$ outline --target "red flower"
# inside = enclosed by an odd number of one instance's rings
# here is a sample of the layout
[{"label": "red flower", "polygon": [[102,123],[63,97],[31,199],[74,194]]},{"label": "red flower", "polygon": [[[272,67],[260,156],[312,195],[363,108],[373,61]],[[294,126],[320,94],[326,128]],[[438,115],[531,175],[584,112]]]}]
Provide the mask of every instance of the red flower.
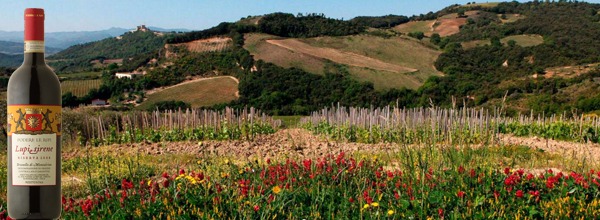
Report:
[{"label": "red flower", "polygon": [[438,214],[440,218],[443,218],[444,216],[444,210],[441,208],[438,209]]},{"label": "red flower", "polygon": [[458,191],[457,195],[459,198],[463,198],[465,194],[466,193],[462,191]]},{"label": "red flower", "polygon": [[521,190],[517,190],[515,195],[516,195],[517,198],[522,198],[523,196],[523,191]]},{"label": "red flower", "polygon": [[350,199],[349,197],[349,201],[350,203],[354,203],[355,200],[351,197]]},{"label": "red flower", "polygon": [[504,170],[504,172],[507,176],[510,172],[510,168],[506,167]]},{"label": "red flower", "polygon": [[473,178],[476,176],[476,173],[474,169],[470,169],[470,177]]},{"label": "red flower", "polygon": [[539,197],[540,196],[540,192],[536,190],[537,191],[530,191],[529,194],[535,197]]},{"label": "red flower", "polygon": [[311,169],[312,160],[310,159],[306,159],[308,160],[304,160],[303,163],[305,170],[306,170],[310,171]]},{"label": "red flower", "polygon": [[132,189],[133,187],[133,183],[128,181],[127,179],[123,179],[122,182],[122,184],[121,189],[123,190]]},{"label": "red flower", "polygon": [[520,169],[516,172],[518,172],[519,176],[523,176],[524,172],[524,170],[522,169]]},{"label": "red flower", "polygon": [[180,175],[185,175],[185,170],[184,169],[180,169],[179,174]]},{"label": "red flower", "polygon": [[529,173],[526,178],[528,181],[532,180],[534,177],[534,175],[530,173]]},{"label": "red flower", "polygon": [[500,195],[500,193],[498,191],[494,190],[494,197],[497,199]]},{"label": "red flower", "polygon": [[165,180],[162,184],[164,188],[168,188],[170,184],[170,182],[167,178],[167,180]]},{"label": "red flower", "polygon": [[258,212],[260,208],[258,205],[255,205],[253,208],[255,212]]},{"label": "red flower", "polygon": [[90,212],[93,207],[93,202],[89,199],[86,200],[86,201],[82,203],[81,208],[81,209],[85,216],[89,216],[90,214]]},{"label": "red flower", "polygon": [[461,165],[460,167],[459,165],[458,172],[461,174],[465,172],[465,168]]},{"label": "red flower", "polygon": [[0,219],[5,219],[6,217],[5,218],[6,210],[5,210],[1,212],[0,213]]},{"label": "red flower", "polygon": [[169,174],[166,172],[165,171],[162,175],[163,178],[168,179],[169,179]]}]

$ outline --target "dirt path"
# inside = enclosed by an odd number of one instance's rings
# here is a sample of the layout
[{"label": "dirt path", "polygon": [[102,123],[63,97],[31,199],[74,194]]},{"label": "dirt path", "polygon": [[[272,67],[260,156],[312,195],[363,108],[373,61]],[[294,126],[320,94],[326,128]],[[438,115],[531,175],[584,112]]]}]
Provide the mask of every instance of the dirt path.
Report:
[{"label": "dirt path", "polygon": [[[146,95],[148,95],[161,91],[175,87],[186,84],[193,83],[200,81],[215,79],[220,78],[229,78],[233,80],[238,84],[239,84],[239,80],[236,78],[232,76],[219,76],[215,77],[204,78],[206,77],[199,78],[196,78],[189,80],[183,82],[175,85],[165,87],[155,88],[156,89],[148,90],[146,91]],[[239,92],[236,92],[236,97],[239,97]]]},{"label": "dirt path", "polygon": [[362,67],[378,70],[400,73],[414,72],[419,70],[385,62],[380,60],[365,56],[349,52],[337,50],[337,49],[316,47],[300,41],[296,39],[285,39],[283,40],[266,40],[267,43],[271,44],[296,52],[330,60],[337,63],[346,64],[351,66]]},{"label": "dirt path", "polygon": [[559,154],[565,157],[570,157],[582,160],[584,159],[596,161],[600,156],[600,144],[590,143],[579,143],[546,139],[535,137],[516,137],[512,135],[502,135],[500,138],[501,143],[506,144],[512,144],[523,145],[528,146],[534,149],[540,149],[546,152]]},{"label": "dirt path", "polygon": [[[278,130],[275,134],[258,136],[252,141],[242,140],[222,141],[183,142],[161,143],[141,143],[106,146],[114,153],[119,154],[125,153],[132,154],[142,153],[148,155],[176,154],[185,153],[235,156],[241,158],[249,158],[253,157],[272,158],[288,157],[295,158],[316,158],[328,154],[335,154],[341,152],[384,153],[395,153],[401,150],[396,144],[386,143],[370,144],[339,142],[315,135],[304,129],[295,128]],[[501,144],[515,144],[528,146],[534,149],[540,149],[550,153],[560,154],[567,158],[594,160],[600,157],[600,144],[577,143],[553,140],[549,140],[533,137],[515,137],[511,135],[504,135],[500,137]],[[77,150],[63,154],[64,159],[80,156],[85,150]]]}]

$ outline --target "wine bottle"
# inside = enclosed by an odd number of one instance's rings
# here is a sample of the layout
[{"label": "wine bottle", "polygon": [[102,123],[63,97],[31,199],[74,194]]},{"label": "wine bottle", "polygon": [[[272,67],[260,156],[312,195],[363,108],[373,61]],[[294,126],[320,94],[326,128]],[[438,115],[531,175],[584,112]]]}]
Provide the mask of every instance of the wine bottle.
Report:
[{"label": "wine bottle", "polygon": [[25,36],[24,59],[23,63],[10,77],[7,92],[7,131],[8,147],[7,203],[8,215],[15,219],[56,219],[60,217],[61,209],[61,99],[60,82],[54,72],[46,65],[44,55],[44,9],[28,8],[25,12]]}]

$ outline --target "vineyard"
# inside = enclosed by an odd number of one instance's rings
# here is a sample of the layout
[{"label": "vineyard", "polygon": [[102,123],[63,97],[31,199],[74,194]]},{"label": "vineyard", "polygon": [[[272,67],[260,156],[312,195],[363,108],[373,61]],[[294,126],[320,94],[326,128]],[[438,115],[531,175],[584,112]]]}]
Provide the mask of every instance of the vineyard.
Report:
[{"label": "vineyard", "polygon": [[80,97],[87,95],[90,90],[99,88],[103,80],[99,79],[92,79],[90,80],[69,80],[61,82],[61,86],[62,92],[63,94],[69,92],[70,92],[74,95]]},{"label": "vineyard", "polygon": [[[282,128],[282,122],[253,109],[185,110],[158,112],[98,112],[82,110],[64,110],[63,189],[63,219],[94,219],[110,217],[116,219],[312,219],[463,219],[467,218],[490,219],[596,219],[600,217],[600,167],[594,157],[598,155],[597,147],[600,118],[587,116],[539,115],[502,116],[501,110],[424,108],[408,109],[392,107],[376,108],[354,108],[338,106],[323,109],[299,120],[299,128]],[[528,146],[503,143],[505,135],[559,140],[561,144],[577,143],[583,154],[560,154],[556,151],[547,151]],[[5,198],[0,195],[0,219],[6,219]],[[0,174],[6,175],[6,164],[1,163]],[[6,154],[0,154],[0,161],[6,161]],[[6,189],[6,182],[0,182],[0,189]]]},{"label": "vineyard", "polygon": [[[232,45],[232,38],[216,37],[215,38],[203,39],[193,41],[185,43],[175,44],[168,44],[164,46],[167,48],[180,46],[184,46],[189,51],[198,53],[209,52],[217,52],[222,51],[231,47]],[[167,52],[167,57],[171,57],[174,53],[170,51],[171,52]]]},{"label": "vineyard", "polygon": [[347,108],[338,106],[321,110],[301,120],[304,127],[318,134],[322,134],[338,140],[369,143],[385,142],[407,144],[442,143],[449,145],[457,145],[491,143],[501,134],[510,134],[518,136],[535,136],[543,138],[580,142],[600,143],[600,120],[596,117],[580,117],[568,118],[564,116],[520,115],[514,118],[500,117],[498,111],[491,112],[481,109],[448,109],[430,108],[402,109],[388,106],[384,108],[371,109],[359,108]]},{"label": "vineyard", "polygon": [[253,108],[240,110],[227,108],[223,111],[199,110],[183,110],[162,112],[158,111],[148,112],[133,112],[92,115],[85,113],[69,111],[64,113],[67,118],[78,119],[67,124],[63,133],[73,141],[78,141],[81,146],[91,145],[95,146],[117,144],[148,142],[153,143],[187,141],[218,140],[231,140],[242,139],[251,140],[257,135],[274,133],[277,128],[281,126],[281,121],[273,119]]}]

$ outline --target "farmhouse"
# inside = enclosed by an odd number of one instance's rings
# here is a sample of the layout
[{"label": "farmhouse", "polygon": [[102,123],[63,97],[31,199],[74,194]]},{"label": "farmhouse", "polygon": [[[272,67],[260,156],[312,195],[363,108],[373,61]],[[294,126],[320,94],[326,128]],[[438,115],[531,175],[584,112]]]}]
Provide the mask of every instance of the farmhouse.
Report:
[{"label": "farmhouse", "polygon": [[143,74],[142,72],[125,72],[123,73],[116,73],[115,76],[120,79],[123,78],[127,78],[132,79]]}]

